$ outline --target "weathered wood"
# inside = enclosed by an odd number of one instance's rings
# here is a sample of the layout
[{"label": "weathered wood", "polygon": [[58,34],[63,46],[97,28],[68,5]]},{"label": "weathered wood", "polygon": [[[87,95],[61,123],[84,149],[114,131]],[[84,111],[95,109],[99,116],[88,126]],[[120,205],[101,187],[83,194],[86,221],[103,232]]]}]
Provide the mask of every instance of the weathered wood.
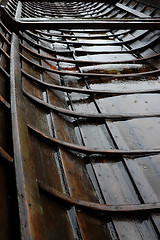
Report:
[{"label": "weathered wood", "polygon": [[45,239],[45,225],[42,214],[43,214],[42,208],[40,202],[38,190],[35,176],[33,164],[33,160],[30,153],[30,149],[27,128],[25,123],[25,119],[23,103],[23,98],[21,80],[20,63],[19,46],[18,38],[14,32],[12,36],[11,53],[11,103],[12,125],[13,132],[14,152],[15,168],[16,174],[17,188],[19,207],[20,220],[21,228],[21,234],[23,237],[23,239]]},{"label": "weathered wood", "polygon": [[22,30],[35,29],[49,29],[47,30],[55,29],[59,29],[61,28],[66,29],[71,28],[98,29],[96,28],[105,29],[130,29],[134,30],[139,29],[159,29],[160,27],[160,22],[158,18],[152,19],[140,19],[142,20],[136,19],[124,19],[115,19],[109,20],[111,19],[95,20],[84,20],[80,19],[72,20],[67,20],[63,19],[55,20],[54,18],[50,20],[47,18],[18,18],[16,19],[11,16],[3,7],[2,9],[2,19],[5,19],[8,27],[14,31]]},{"label": "weathered wood", "polygon": [[[61,192],[64,188],[64,185],[62,183],[62,179],[59,164],[59,155],[57,152],[57,148],[52,149],[47,143],[45,145],[31,134],[29,135],[30,141],[32,154],[35,160],[34,164],[36,171],[36,178],[49,184],[54,187]],[[46,238],[51,239],[62,239],[66,238],[70,239],[74,239],[74,233],[72,230],[72,226],[70,222],[70,218],[68,210],[64,207],[57,203],[52,201],[45,195],[41,193],[41,201],[44,214],[44,218],[47,226],[47,231]],[[50,123],[49,117],[44,110],[36,107],[32,104],[26,99],[25,103],[25,107],[26,117],[27,122],[35,126],[39,126],[40,129],[47,134],[49,134],[53,126]],[[43,95],[41,89],[34,85],[29,82],[23,76],[24,85],[25,89],[31,93],[42,99],[43,99]],[[32,67],[24,62],[22,62],[22,67],[25,71],[33,73],[35,77],[43,77],[39,71],[33,71]],[[32,57],[27,52],[23,50],[24,55],[32,59]],[[39,62],[39,59],[34,61]],[[63,231],[60,230],[63,229]]]}]

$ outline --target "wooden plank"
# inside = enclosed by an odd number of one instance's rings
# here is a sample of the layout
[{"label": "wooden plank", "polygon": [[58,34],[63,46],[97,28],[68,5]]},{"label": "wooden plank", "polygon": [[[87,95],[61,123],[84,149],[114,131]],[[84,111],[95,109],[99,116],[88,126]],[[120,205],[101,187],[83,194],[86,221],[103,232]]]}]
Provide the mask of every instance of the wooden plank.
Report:
[{"label": "wooden plank", "polygon": [[[91,199],[94,201],[98,201],[98,197],[96,196],[94,188],[88,178],[89,178],[87,169],[86,162],[81,161],[78,156],[76,156],[60,148],[59,149],[60,156],[69,192],[73,196],[82,197],[87,200]],[[78,222],[79,231],[83,238],[92,239],[103,238],[101,239],[105,238],[112,239],[106,225],[104,225],[102,221],[98,219],[94,218],[86,213],[77,210],[72,213],[74,215]],[[78,142],[78,139],[76,137],[73,125],[72,124],[56,114],[53,113],[51,114],[55,133],[55,136],[60,139],[64,139],[69,142],[71,141]],[[47,91],[48,98],[51,103],[61,106],[61,105],[66,106],[65,99],[65,94],[60,94],[60,96],[58,92]],[[52,80],[51,76],[55,75],[49,75],[45,72],[43,75],[43,80],[48,82]],[[60,84],[60,80],[59,77],[56,81],[57,84]],[[43,66],[46,66],[45,62],[41,62]],[[54,67],[58,68],[58,66],[54,64]],[[92,227],[92,233],[90,230]]]},{"label": "wooden plank", "polygon": [[[52,186],[56,189],[60,191],[64,190],[65,186],[63,182],[63,177],[61,171],[61,167],[59,164],[59,155],[58,151],[56,147],[53,149],[45,144],[41,141],[31,135],[29,135],[31,146],[31,152],[35,159],[34,164],[36,171],[36,178]],[[41,193],[40,196],[44,214],[45,222],[46,227],[47,225],[47,235],[48,239],[62,239],[66,238],[70,239],[74,239],[74,233],[72,230],[72,225],[69,217],[69,213],[67,209],[56,202],[50,199]],[[52,126],[49,114],[39,108],[26,99],[25,102],[26,121],[36,127],[37,127],[47,134],[51,134]],[[33,84],[29,82],[23,77],[24,84],[24,88],[32,94],[42,99],[46,100],[46,96],[43,90]],[[34,69],[29,65],[22,61],[22,68],[26,71],[32,73],[35,77],[42,78],[42,74]],[[23,53],[25,56],[31,59],[36,62],[39,62],[39,60],[35,59],[29,54],[24,50]],[[25,46],[27,44],[24,42]],[[33,50],[37,51],[36,49]],[[60,230],[63,229],[63,231]]]},{"label": "wooden plank", "polygon": [[[99,181],[101,180],[100,184],[102,192],[106,193],[106,195],[105,195],[107,203],[109,202],[109,197],[110,196],[110,201],[117,201],[119,197],[122,201],[130,201],[128,202],[134,201],[137,199],[136,194],[132,195],[134,191],[133,190],[131,191],[131,184],[128,190],[125,186],[127,181],[129,183],[129,179],[127,180],[127,176],[124,169],[124,172],[123,170],[123,164],[118,163],[118,164],[114,163],[114,166],[109,164],[109,161],[106,161],[107,170],[105,172],[104,164],[95,164],[93,161],[95,172]],[[89,144],[93,146],[100,147],[104,147],[106,143],[106,137],[102,138],[102,131],[104,135],[104,127],[100,134],[98,136],[98,133],[94,131],[96,130],[93,128],[93,133],[91,130],[91,125],[80,125],[80,127],[84,142],[88,145]],[[126,239],[129,239],[131,236],[137,239],[141,239],[141,235],[139,235],[139,231],[137,227],[133,223],[133,218],[131,224],[129,220],[127,217],[127,221],[128,222],[124,221],[124,226],[127,222],[130,232],[125,231],[128,229],[123,228],[123,220],[120,218],[116,219],[116,218],[113,220],[119,235],[119,237],[125,236]],[[81,100],[82,104],[78,100],[83,98],[83,97],[76,94],[72,94],[72,102],[73,100],[72,106],[75,110],[83,108],[86,112],[90,111],[95,113],[96,109],[90,110],[93,104],[89,103],[89,108],[87,102],[85,105],[85,97],[84,99],[84,103],[83,100]],[[151,234],[155,234],[154,233],[151,221],[147,221],[152,231],[148,232],[149,235],[144,237],[144,239],[148,239],[152,236],[148,236]],[[118,183],[118,178],[120,183],[121,183],[119,187],[115,188]],[[143,229],[145,223],[145,219],[143,225],[143,220],[141,223],[143,227],[141,228]],[[123,183],[123,179],[121,175],[123,172],[124,179],[124,185]],[[113,169],[113,174],[111,177],[111,169]],[[124,195],[124,200],[122,196],[125,191],[127,193],[125,194]],[[109,178],[111,180],[110,185],[108,182]],[[125,198],[131,196],[130,200]],[[77,83],[74,83],[74,86],[78,86]],[[102,180],[101,181],[102,176],[106,178]],[[116,181],[114,181],[114,177],[115,175],[116,177]],[[115,189],[115,192],[113,192],[113,185]],[[109,195],[109,193],[110,192],[113,195]],[[99,139],[101,139],[101,142],[99,142]],[[120,189],[122,189],[122,192],[120,192]],[[133,192],[129,194],[129,191]],[[73,81],[72,83],[72,88],[73,86]],[[156,236],[153,237],[157,238]],[[104,146],[101,145],[103,144]],[[119,167],[119,172],[118,170]],[[132,229],[133,231],[130,230]],[[98,168],[99,165],[99,169]]]},{"label": "wooden plank", "polygon": [[30,149],[27,129],[25,121],[22,90],[20,68],[19,47],[19,43],[18,38],[15,33],[12,34],[11,55],[11,102],[12,124],[13,134],[14,152],[15,166],[16,174],[17,188],[19,207],[20,221],[21,229],[21,233],[24,239],[45,239],[45,231],[42,213],[43,213],[40,203],[39,195],[34,170],[32,159],[30,153]]}]

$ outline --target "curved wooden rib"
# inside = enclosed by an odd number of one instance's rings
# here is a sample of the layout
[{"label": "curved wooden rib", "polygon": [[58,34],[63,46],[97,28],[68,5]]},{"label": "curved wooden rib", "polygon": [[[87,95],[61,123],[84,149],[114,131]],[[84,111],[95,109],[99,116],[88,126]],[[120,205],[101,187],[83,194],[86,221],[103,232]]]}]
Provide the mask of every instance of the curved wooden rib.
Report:
[{"label": "curved wooden rib", "polygon": [[[147,31],[139,36],[136,37],[125,41],[115,42],[108,43],[103,42],[98,43],[98,42],[93,43],[92,41],[92,43],[88,42],[83,42],[77,41],[79,42],[71,41],[67,41],[67,42],[65,41],[53,39],[49,39],[39,36],[38,36],[35,34],[29,31],[24,32],[26,33],[32,37],[32,38],[37,40],[41,39],[41,40],[53,43],[57,42],[60,43],[64,44],[81,45],[86,45],[91,46],[95,45],[98,46],[102,46],[107,44],[107,46],[117,46],[117,45],[119,46],[133,42],[141,38],[141,37],[146,35],[148,31]],[[79,38],[75,36],[72,36],[73,39],[73,37],[75,38]],[[64,34],[63,37],[66,37]]]},{"label": "curved wooden rib", "polygon": [[[116,54],[122,53],[120,54],[125,53],[123,54],[130,53],[134,53],[139,51],[143,51],[160,39],[160,36],[156,36],[156,38],[151,41],[147,44],[143,45],[143,46],[131,49],[125,50],[117,50],[111,51],[107,50],[101,51],[101,53],[106,54],[110,54],[115,53],[113,54],[117,53]],[[45,49],[53,53],[53,52],[57,52],[56,51],[45,47],[40,45],[36,43],[33,43],[31,40],[27,39],[27,37],[22,34],[19,33],[19,34],[24,40],[28,42],[32,45],[39,47],[42,49]],[[80,54],[86,54],[86,53],[90,54],[94,54],[98,53],[97,51],[89,50],[79,50],[77,49],[74,51]],[[73,51],[71,50],[64,51],[64,50],[59,53],[73,53]],[[120,41],[119,44],[120,46]],[[105,45],[104,43],[103,45]]]},{"label": "curved wooden rib", "polygon": [[11,45],[10,41],[0,32],[0,37],[2,37],[5,42],[9,45]]},{"label": "curved wooden rib", "polygon": [[155,113],[147,114],[143,113],[135,114],[98,114],[91,114],[81,113],[70,110],[55,106],[49,103],[47,103],[40,99],[30,94],[23,89],[23,93],[30,99],[39,104],[43,107],[48,108],[46,109],[52,110],[61,114],[63,114],[71,117],[80,118],[97,119],[105,119],[117,121],[122,121],[131,119],[144,118],[156,117],[160,117],[160,113]]},{"label": "curved wooden rib", "polygon": [[41,189],[50,195],[57,199],[67,203],[67,204],[76,206],[89,209],[89,210],[101,212],[107,212],[114,213],[120,212],[124,213],[129,212],[148,211],[160,209],[160,204],[159,202],[155,203],[141,204],[121,205],[110,205],[97,203],[88,201],[80,200],[62,193],[61,192],[56,190],[53,188],[48,186],[40,181],[38,181],[39,188]]},{"label": "curved wooden rib", "polygon": [[0,47],[0,51],[9,59],[10,59],[10,56],[6,53],[2,47]]},{"label": "curved wooden rib", "polygon": [[0,25],[5,29],[5,32],[6,30],[8,34],[11,35],[11,33],[7,27],[1,22],[3,21],[0,21]]},{"label": "curved wooden rib", "polygon": [[[139,47],[127,50],[120,50],[110,51],[106,50],[108,51],[104,50],[104,52],[102,49],[101,53],[105,54],[118,53],[130,53],[141,52],[148,48],[157,41],[159,41],[160,37],[158,36],[156,36],[156,38],[149,42],[149,43]],[[97,52],[98,51],[88,50],[84,50],[86,51],[75,49],[76,54],[77,53],[84,54],[88,53],[86,54],[96,54]]]},{"label": "curved wooden rib", "polygon": [[3,103],[4,106],[8,108],[10,108],[10,104],[0,95],[0,102]]},{"label": "curved wooden rib", "polygon": [[10,78],[10,74],[8,74],[6,70],[0,65],[0,70],[5,76],[6,77],[9,79]]},{"label": "curved wooden rib", "polygon": [[0,157],[1,157],[8,162],[12,163],[13,162],[13,158],[0,146]]},{"label": "curved wooden rib", "polygon": [[48,56],[45,56],[34,51],[29,48],[28,48],[21,43],[20,42],[21,47],[22,47],[29,52],[35,56],[39,58],[41,58],[47,60],[58,62],[64,62],[76,64],[76,63],[81,64],[87,64],[85,65],[92,64],[113,64],[111,63],[116,64],[123,64],[128,63],[126,64],[139,63],[143,63],[145,60],[145,62],[158,57],[160,56],[160,53],[158,53],[149,57],[133,59],[134,60],[130,60],[114,61],[93,61],[77,60],[65,59],[52,57]]},{"label": "curved wooden rib", "polygon": [[160,91],[160,89],[142,90],[135,90],[120,91],[104,90],[96,90],[88,89],[74,88],[70,87],[62,86],[57,85],[44,82],[34,77],[27,73],[22,69],[21,70],[23,75],[28,79],[43,87],[51,89],[55,89],[56,90],[70,93],[74,92],[83,94],[92,95],[109,96],[118,95],[122,95],[139,94],[144,94],[159,93]]},{"label": "curved wooden rib", "polygon": [[[127,32],[127,30],[122,33],[116,33],[118,34],[114,33],[116,34],[103,35],[91,36],[93,35],[89,36],[81,36],[69,35],[65,34],[65,35],[60,34],[56,34],[47,32],[44,32],[40,30],[35,30],[35,32],[36,32],[43,35],[48,36],[62,37],[71,38],[82,38],[93,39],[91,38],[97,39],[95,38],[104,39],[109,39],[111,37],[115,37],[123,35],[125,35],[131,32],[131,30],[128,30]],[[66,32],[72,32],[72,30],[68,31],[70,30],[67,31],[66,29]],[[79,30],[81,33],[82,30]],[[85,33],[85,30],[82,32]],[[96,31],[95,29],[94,34]],[[76,28],[77,32],[78,30],[78,28],[77,30]],[[89,30],[88,32],[90,32]],[[61,31],[62,33],[62,30]],[[102,33],[102,30],[101,31]]]},{"label": "curved wooden rib", "polygon": [[69,75],[82,77],[103,77],[114,78],[118,78],[135,77],[144,76],[149,75],[156,74],[160,73],[160,69],[154,70],[152,70],[148,72],[135,73],[127,74],[106,74],[100,73],[102,74],[92,73],[81,73],[77,72],[65,71],[55,70],[50,68],[44,67],[36,63],[35,63],[27,58],[22,54],[20,54],[23,60],[30,64],[31,64],[35,67],[41,70],[42,71],[46,71],[61,75]]},{"label": "curved wooden rib", "polygon": [[[99,28],[95,29],[83,29],[73,28],[71,29],[58,29],[58,31],[70,33],[70,32],[81,33],[87,33],[85,32],[90,33],[94,33],[92,32],[96,33],[100,33],[105,31],[105,32],[109,30],[105,28],[103,29],[97,29]],[[108,35],[109,37],[111,37],[109,36],[114,37],[122,35],[125,35],[125,33],[130,33],[133,31],[129,29],[127,30],[125,32],[125,29],[123,33],[116,33]],[[42,30],[38,30],[36,31],[40,31]]]},{"label": "curved wooden rib", "polygon": [[43,139],[49,143],[54,145],[55,144],[59,146],[67,149],[70,150],[88,155],[99,155],[112,156],[112,160],[114,161],[113,155],[115,157],[124,155],[127,156],[132,156],[149,155],[160,154],[160,149],[146,150],[128,150],[110,149],[91,149],[84,146],[71,143],[67,142],[51,137],[47,136],[37,129],[32,126],[28,124],[27,127],[28,125],[29,130],[30,130],[39,137]]}]

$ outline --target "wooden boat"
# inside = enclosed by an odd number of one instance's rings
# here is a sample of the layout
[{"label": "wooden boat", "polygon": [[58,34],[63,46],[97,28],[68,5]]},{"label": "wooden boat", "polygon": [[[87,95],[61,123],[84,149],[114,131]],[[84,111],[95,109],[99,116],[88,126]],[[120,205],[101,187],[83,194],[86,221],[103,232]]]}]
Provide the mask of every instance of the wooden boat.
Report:
[{"label": "wooden boat", "polygon": [[111,240],[141,240],[160,239],[160,218],[159,214],[160,204],[160,146],[159,142],[160,130],[160,113],[159,106],[160,94],[160,1],[156,0],[86,1],[33,1],[1,0],[0,43],[0,71],[1,77],[0,86],[0,155],[1,159],[0,168],[0,202],[1,206],[0,217],[0,239],[27,239],[43,240],[47,239],[68,240],[76,239],[93,240],[104,239]]}]

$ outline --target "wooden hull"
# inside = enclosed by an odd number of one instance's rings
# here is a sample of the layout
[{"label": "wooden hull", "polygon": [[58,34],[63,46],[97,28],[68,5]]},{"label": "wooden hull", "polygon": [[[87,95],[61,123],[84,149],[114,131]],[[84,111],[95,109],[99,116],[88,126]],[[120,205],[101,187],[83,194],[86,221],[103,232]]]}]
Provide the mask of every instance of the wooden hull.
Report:
[{"label": "wooden hull", "polygon": [[[159,1],[134,1],[130,0],[101,2],[71,1],[66,2],[30,1],[21,1],[12,0],[7,2],[3,2],[4,6],[1,10],[1,92],[1,117],[0,152],[2,160],[0,167],[3,173],[0,179],[2,190],[1,194],[3,211],[0,221],[13,222],[4,226],[0,232],[0,239],[12,239],[13,234],[19,239],[68,239],[82,239],[86,240],[109,239],[146,240],[160,238],[160,218],[159,214],[160,206],[160,166],[159,162],[160,150],[159,138],[160,132],[160,112],[159,107],[160,93],[160,44],[160,12]],[[9,196],[12,200],[7,203]]]}]

